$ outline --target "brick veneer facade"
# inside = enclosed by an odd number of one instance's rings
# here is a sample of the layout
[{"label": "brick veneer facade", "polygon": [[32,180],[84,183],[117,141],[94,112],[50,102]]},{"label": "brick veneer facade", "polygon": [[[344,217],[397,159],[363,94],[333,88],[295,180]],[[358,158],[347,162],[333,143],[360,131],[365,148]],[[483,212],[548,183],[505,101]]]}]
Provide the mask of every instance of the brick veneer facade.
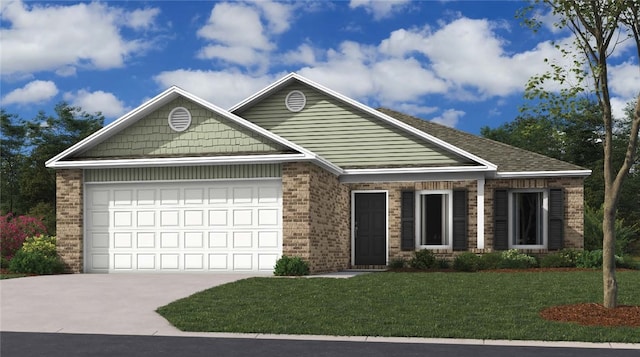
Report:
[{"label": "brick veneer facade", "polygon": [[347,268],[350,260],[350,217],[349,192],[347,187],[340,184],[338,177],[311,163],[290,163],[282,165],[283,216],[283,254],[291,256],[299,256],[309,261],[312,273],[335,271]]},{"label": "brick veneer facade", "polygon": [[56,173],[56,219],[57,241],[57,252],[64,262],[66,271],[72,273],[79,273],[83,271],[83,171],[79,169],[71,170],[58,170]]},{"label": "brick veneer facade", "polygon": [[[340,183],[338,177],[311,163],[287,163],[282,165],[283,238],[283,254],[301,257],[309,261],[312,273],[335,271],[351,267],[351,191],[384,190],[388,192],[388,245],[389,259],[396,257],[409,257],[413,252],[401,250],[400,222],[401,192],[407,190],[450,190],[463,188],[467,190],[468,219],[467,224],[468,240],[467,247],[469,251],[484,253],[493,251],[493,193],[495,189],[531,189],[564,188],[565,212],[564,248],[583,249],[583,178],[521,179],[504,179],[486,180],[484,190],[484,228],[485,249],[477,249],[477,180],[407,182]],[[58,252],[65,263],[68,272],[83,272],[83,170],[58,170],[56,178]],[[435,250],[436,255],[451,257],[454,253],[450,250]],[[527,253],[545,253],[545,250],[532,250]]]}]

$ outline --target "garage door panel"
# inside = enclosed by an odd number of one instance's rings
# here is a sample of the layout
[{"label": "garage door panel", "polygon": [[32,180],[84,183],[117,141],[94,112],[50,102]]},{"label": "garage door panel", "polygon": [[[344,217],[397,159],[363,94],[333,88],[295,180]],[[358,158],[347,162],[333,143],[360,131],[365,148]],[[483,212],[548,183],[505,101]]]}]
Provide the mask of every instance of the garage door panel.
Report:
[{"label": "garage door panel", "polygon": [[187,248],[205,248],[204,241],[203,236],[204,238],[204,232],[185,232],[184,235],[184,247]]},{"label": "garage door panel", "polygon": [[155,222],[156,212],[154,211],[137,211],[136,222],[138,227],[153,227],[155,226]]},{"label": "garage door panel", "polygon": [[227,232],[209,232],[209,248],[226,248],[228,245],[227,236]]},{"label": "garage door panel", "polygon": [[85,205],[87,224],[85,234],[86,270],[90,272],[134,271],[271,271],[282,252],[282,231],[281,182],[277,180],[261,181],[156,183],[130,183],[88,184]]},{"label": "garage door panel", "polygon": [[185,210],[184,213],[184,225],[193,227],[194,226],[201,226],[203,225],[203,221],[204,211],[202,210]]},{"label": "garage door panel", "polygon": [[155,237],[155,233],[153,232],[138,232],[137,235],[137,241],[136,239],[137,244],[136,247],[139,248],[152,248],[152,249],[156,247]]}]

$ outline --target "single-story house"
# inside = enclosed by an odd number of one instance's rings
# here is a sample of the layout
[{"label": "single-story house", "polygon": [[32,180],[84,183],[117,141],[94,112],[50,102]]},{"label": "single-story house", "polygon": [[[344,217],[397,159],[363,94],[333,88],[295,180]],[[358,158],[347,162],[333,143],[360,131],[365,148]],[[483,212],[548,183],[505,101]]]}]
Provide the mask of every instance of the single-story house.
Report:
[{"label": "single-story house", "polygon": [[409,257],[415,250],[430,249],[440,256],[450,257],[464,251],[483,253],[516,248],[531,254],[583,246],[583,181],[591,170],[386,109],[376,110],[293,73],[268,86],[227,111],[174,86],[46,162],[48,167],[57,169],[57,221],[58,251],[71,272],[184,272],[271,271],[280,255],[299,256],[308,261],[313,273],[355,268],[380,268],[396,257]]}]

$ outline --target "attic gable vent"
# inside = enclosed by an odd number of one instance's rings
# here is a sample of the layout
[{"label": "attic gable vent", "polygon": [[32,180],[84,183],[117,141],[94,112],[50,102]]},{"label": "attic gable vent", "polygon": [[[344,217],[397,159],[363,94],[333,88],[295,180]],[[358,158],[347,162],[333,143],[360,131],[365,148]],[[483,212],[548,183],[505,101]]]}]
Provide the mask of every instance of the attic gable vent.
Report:
[{"label": "attic gable vent", "polygon": [[182,107],[175,107],[169,114],[168,119],[168,123],[171,128],[172,129],[177,132],[181,132],[186,130],[190,126],[191,122],[191,114],[186,108]]},{"label": "attic gable vent", "polygon": [[286,97],[285,102],[287,109],[292,112],[299,112],[305,107],[306,101],[306,97],[301,91],[295,90],[289,93]]}]

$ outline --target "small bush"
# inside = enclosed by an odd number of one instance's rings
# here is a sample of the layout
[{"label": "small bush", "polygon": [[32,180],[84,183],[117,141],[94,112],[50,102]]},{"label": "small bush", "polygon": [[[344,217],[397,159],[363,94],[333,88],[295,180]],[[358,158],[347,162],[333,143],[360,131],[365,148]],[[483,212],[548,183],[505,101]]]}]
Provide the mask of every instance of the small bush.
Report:
[{"label": "small bush", "polygon": [[[577,257],[576,262],[576,266],[579,268],[601,268],[603,263],[603,251],[599,249],[598,250],[584,251]],[[624,260],[621,256],[615,255],[616,266],[620,266],[625,264]]]},{"label": "small bush", "polygon": [[309,267],[308,263],[301,258],[296,256],[291,257],[284,255],[276,262],[274,269],[274,275],[279,276],[300,276],[309,274]]},{"label": "small bush", "polygon": [[412,268],[422,270],[426,270],[431,269],[436,267],[436,256],[431,250],[425,249],[414,252],[414,255],[408,265]]},{"label": "small bush", "polygon": [[577,257],[576,264],[577,268],[597,268],[602,267],[603,259],[603,254],[602,250],[590,250],[592,251],[585,250]]},{"label": "small bush", "polygon": [[480,256],[480,263],[479,270],[495,269],[499,269],[501,265],[502,261],[502,257],[501,253],[497,252],[493,252],[491,253],[487,253]]},{"label": "small bush", "polygon": [[0,268],[4,269],[8,269],[10,261],[7,257],[1,256],[0,257]]},{"label": "small bush", "polygon": [[0,255],[10,260],[22,246],[27,237],[33,237],[47,233],[46,228],[42,222],[42,221],[37,218],[28,216],[21,216],[15,217],[11,212],[3,216],[0,216]]},{"label": "small bush", "polygon": [[444,259],[437,259],[436,264],[437,268],[442,269],[449,269],[450,267],[450,263],[448,260]]},{"label": "small bush", "polygon": [[580,252],[572,250],[562,250],[557,252],[549,254],[545,256],[540,259],[540,267],[545,268],[575,267],[576,267],[576,262]]},{"label": "small bush", "polygon": [[480,268],[481,262],[481,258],[477,255],[473,253],[469,252],[464,252],[454,258],[453,265],[453,269],[458,271],[471,272],[477,272]]},{"label": "small bush", "polygon": [[405,258],[401,257],[397,257],[390,260],[388,266],[391,269],[400,269],[404,268],[407,264],[407,262]]},{"label": "small bush", "polygon": [[618,258],[620,259],[616,259],[616,266],[620,268],[631,269],[636,270],[640,270],[640,263],[634,261],[633,257],[629,256],[630,255],[627,255],[623,256]]},{"label": "small bush", "polygon": [[56,249],[56,238],[51,236],[39,236],[26,239],[22,247],[16,253],[9,263],[9,270],[15,273],[38,274],[51,274],[62,273],[64,270],[64,264],[57,254]]},{"label": "small bush", "polygon": [[537,260],[533,257],[526,254],[520,252],[516,249],[511,249],[501,253],[502,263],[501,261],[500,267],[510,269],[525,269],[535,267],[538,265]]}]

